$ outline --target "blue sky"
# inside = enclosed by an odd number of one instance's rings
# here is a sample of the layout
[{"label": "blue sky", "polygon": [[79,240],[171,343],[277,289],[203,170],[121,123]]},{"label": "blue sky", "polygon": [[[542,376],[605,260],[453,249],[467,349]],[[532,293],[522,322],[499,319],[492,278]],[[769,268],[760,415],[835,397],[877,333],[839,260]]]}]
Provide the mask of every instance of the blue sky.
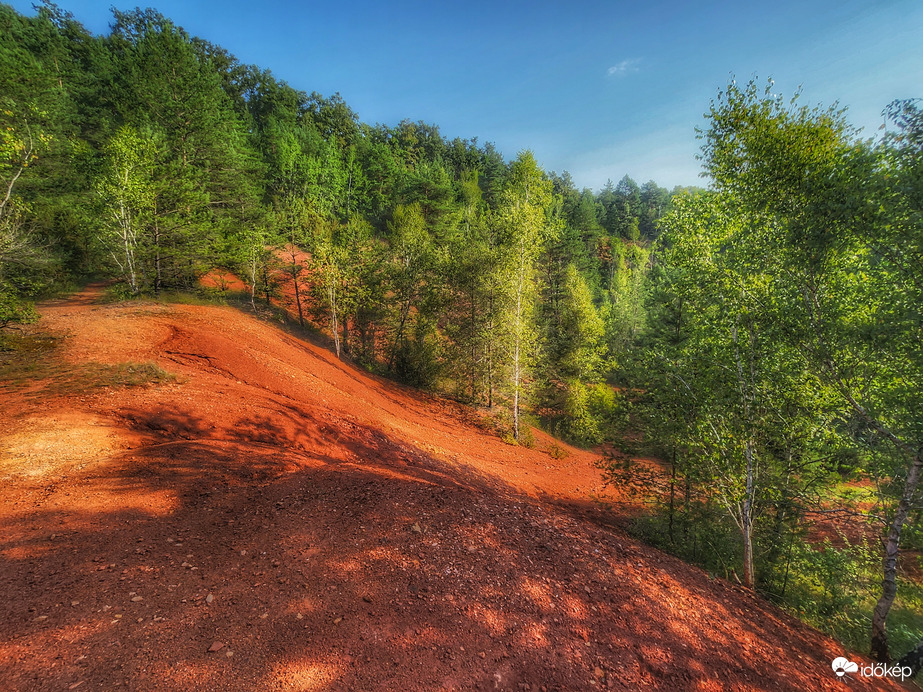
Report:
[{"label": "blue sky", "polygon": [[[710,101],[733,74],[739,80],[774,78],[776,90],[788,97],[801,84],[805,103],[848,106],[849,119],[871,137],[881,123],[881,109],[894,98],[923,97],[923,2],[846,0],[750,2],[501,2],[377,1],[301,2],[222,0],[162,0],[151,4],[190,32],[226,48],[244,62],[267,68],[296,88],[328,94],[338,91],[364,122],[394,124],[405,118],[437,124],[443,134],[494,142],[508,158],[529,147],[546,170],[569,171],[578,187],[597,188],[628,173],[640,183],[652,179],[664,186],[700,184],[695,128],[702,125]],[[58,0],[94,33],[107,33],[112,1]],[[14,0],[13,7],[31,14],[31,0]],[[125,10],[135,5],[114,2]]]}]

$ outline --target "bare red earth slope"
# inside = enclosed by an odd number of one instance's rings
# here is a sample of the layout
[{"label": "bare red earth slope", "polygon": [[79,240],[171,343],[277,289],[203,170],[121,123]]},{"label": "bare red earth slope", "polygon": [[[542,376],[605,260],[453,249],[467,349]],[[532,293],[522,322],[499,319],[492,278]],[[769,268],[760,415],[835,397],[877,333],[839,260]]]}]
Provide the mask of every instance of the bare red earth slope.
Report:
[{"label": "bare red earth slope", "polygon": [[873,687],[871,682],[837,680],[829,666],[840,646],[753,596],[604,526],[590,499],[602,486],[591,455],[574,449],[561,461],[542,451],[551,441],[541,436],[534,451],[510,446],[479,428],[465,409],[370,376],[338,361],[329,353],[231,308],[140,303],[101,305],[92,291],[43,307],[40,328],[64,338],[53,356],[78,369],[88,363],[155,362],[179,377],[174,383],[142,387],[60,387],[41,380],[0,389],[0,690],[346,690],[517,689],[812,690]]}]

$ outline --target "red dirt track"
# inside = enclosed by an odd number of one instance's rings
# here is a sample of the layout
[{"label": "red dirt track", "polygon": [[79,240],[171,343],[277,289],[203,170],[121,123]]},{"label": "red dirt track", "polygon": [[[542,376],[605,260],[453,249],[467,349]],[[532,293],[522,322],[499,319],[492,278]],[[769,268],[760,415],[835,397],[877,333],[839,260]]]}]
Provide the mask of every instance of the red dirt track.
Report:
[{"label": "red dirt track", "polygon": [[893,683],[835,678],[829,662],[844,653],[837,644],[741,589],[636,542],[611,526],[593,500],[604,493],[593,455],[576,449],[559,461],[546,453],[553,441],[539,433],[535,450],[510,446],[477,426],[475,413],[453,403],[404,388],[337,361],[332,354],[234,308],[146,303],[101,304],[93,287],[74,297],[43,306],[39,329],[64,338],[52,356],[72,364],[154,362],[178,376],[176,383],[54,394],[38,382],[23,388],[0,386],[0,641],[0,690],[590,690],[594,689],[767,690],[901,689]]}]

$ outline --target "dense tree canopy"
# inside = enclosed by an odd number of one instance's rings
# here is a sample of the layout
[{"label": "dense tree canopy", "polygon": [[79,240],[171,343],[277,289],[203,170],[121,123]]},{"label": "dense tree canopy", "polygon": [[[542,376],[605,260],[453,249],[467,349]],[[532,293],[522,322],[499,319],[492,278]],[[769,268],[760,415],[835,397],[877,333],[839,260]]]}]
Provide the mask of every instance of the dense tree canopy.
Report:
[{"label": "dense tree canopy", "polygon": [[633,245],[657,236],[656,222],[669,206],[669,194],[651,181],[640,188],[628,177],[599,194],[575,188],[568,174],[548,175],[527,152],[508,163],[491,144],[443,137],[436,126],[407,119],[393,126],[363,124],[341,97],[296,91],[263,68],[243,64],[221,47],[191,35],[154,10],[114,11],[111,33],[92,37],[69,15],[47,2],[32,19],[1,7],[3,72],[2,193],[3,249],[0,281],[6,322],[31,318],[28,297],[55,284],[93,274],[119,277],[128,295],[194,288],[204,274],[215,268],[235,272],[249,283],[250,302],[293,299],[292,311],[303,326],[310,320],[333,337],[336,351],[417,385],[438,386],[472,402],[510,407],[509,431],[518,438],[521,404],[539,405],[558,391],[605,378],[619,330],[615,322],[640,306],[638,288]]},{"label": "dense tree canopy", "polygon": [[872,619],[871,651],[881,661],[891,660],[886,624],[897,595],[900,546],[923,504],[920,481],[923,470],[923,421],[920,417],[923,374],[921,249],[919,112],[914,102],[893,103],[886,111],[897,128],[879,141],[861,140],[840,111],[800,106],[797,97],[788,102],[752,83],[742,88],[732,82],[713,103],[704,137],[703,158],[716,192],[679,199],[665,218],[660,300],[668,328],[652,335],[653,372],[663,373],[657,402],[684,411],[684,421],[663,427],[687,474],[697,482],[710,484],[742,534],[744,582],[755,584],[754,537],[760,519],[777,530],[762,539],[767,557],[785,519],[779,514],[806,511],[806,489],[816,488],[845,445],[862,456],[849,466],[871,476],[879,490],[879,527],[883,543],[881,585]]}]

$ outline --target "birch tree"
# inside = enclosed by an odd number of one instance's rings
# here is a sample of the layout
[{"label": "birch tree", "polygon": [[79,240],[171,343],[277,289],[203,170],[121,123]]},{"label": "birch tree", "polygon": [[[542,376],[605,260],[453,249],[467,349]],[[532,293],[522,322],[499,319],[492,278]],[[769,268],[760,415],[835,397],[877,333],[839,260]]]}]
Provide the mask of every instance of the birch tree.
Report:
[{"label": "birch tree", "polygon": [[524,393],[524,381],[537,347],[537,330],[534,313],[536,298],[536,263],[544,244],[553,232],[549,217],[552,200],[552,184],[538,166],[530,151],[521,153],[512,164],[508,181],[493,221],[497,226],[503,247],[500,289],[503,293],[505,308],[503,312],[504,325],[508,338],[508,360],[510,371],[510,387],[512,398],[513,436],[518,442],[520,435],[520,411]]},{"label": "birch tree", "polygon": [[14,268],[39,267],[46,262],[26,222],[28,207],[23,201],[14,196],[14,189],[24,173],[52,141],[41,125],[42,114],[29,105],[23,108],[5,98],[0,103],[0,209],[0,330],[14,323],[30,322],[38,317],[30,303],[22,300],[18,288],[10,282],[10,270]]},{"label": "birch tree", "polygon": [[787,102],[773,92],[771,82],[762,92],[753,82],[742,88],[732,82],[711,106],[703,151],[706,168],[719,191],[734,201],[739,215],[751,217],[763,234],[744,237],[772,278],[778,299],[767,308],[810,370],[838,397],[844,421],[852,421],[853,441],[871,454],[869,472],[879,480],[883,544],[881,593],[871,618],[873,656],[884,663],[891,659],[886,622],[896,599],[901,537],[912,510],[920,507],[923,470],[923,350],[920,346],[923,320],[923,120],[915,102],[896,103],[887,111],[894,130],[877,143],[860,139],[841,110],[800,106],[796,97]]},{"label": "birch tree", "polygon": [[154,146],[152,141],[130,126],[122,126],[108,142],[104,150],[106,161],[103,174],[97,179],[95,189],[108,223],[108,235],[111,247],[110,252],[123,277],[127,280],[132,294],[137,294],[141,288],[140,265],[138,255],[154,200],[151,170],[154,158]]},{"label": "birch tree", "polygon": [[693,461],[703,467],[703,475],[711,479],[714,493],[740,531],[742,549],[743,583],[751,589],[755,584],[753,531],[757,513],[757,497],[764,463],[757,448],[759,416],[766,403],[761,400],[761,381],[764,375],[762,336],[753,316],[754,292],[760,282],[733,254],[731,248],[736,228],[717,198],[704,196],[680,201],[664,221],[669,249],[663,261],[675,271],[673,289],[686,307],[686,327],[689,337],[685,344],[683,362],[675,365],[671,373],[682,390],[696,402],[698,415],[687,430]]}]

